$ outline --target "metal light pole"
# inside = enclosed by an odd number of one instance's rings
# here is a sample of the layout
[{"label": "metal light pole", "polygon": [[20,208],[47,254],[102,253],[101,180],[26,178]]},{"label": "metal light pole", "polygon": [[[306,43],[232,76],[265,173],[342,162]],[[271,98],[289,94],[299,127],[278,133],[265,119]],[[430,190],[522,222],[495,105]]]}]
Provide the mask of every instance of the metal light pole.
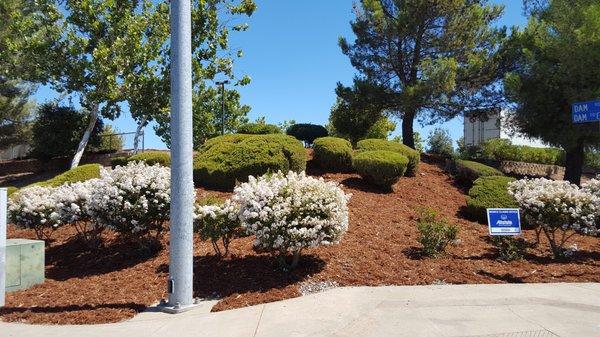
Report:
[{"label": "metal light pole", "polygon": [[7,194],[7,188],[0,188],[0,307],[3,307],[5,304],[5,292],[6,284],[5,280],[6,274],[6,251],[7,209],[7,203],[8,199]]},{"label": "metal light pole", "polygon": [[175,313],[183,311],[193,306],[193,216],[194,194],[192,167],[193,148],[192,141],[192,77],[191,54],[191,0],[171,0],[170,8],[171,48],[171,137],[172,141],[171,154],[172,158],[171,171],[170,243],[170,254],[168,292],[168,301],[165,311]]},{"label": "metal light pole", "polygon": [[230,82],[229,80],[225,80],[223,81],[219,81],[215,82],[216,85],[220,85],[221,87],[221,98],[222,102],[221,111],[221,135],[224,135],[225,131],[225,84],[229,84]]}]

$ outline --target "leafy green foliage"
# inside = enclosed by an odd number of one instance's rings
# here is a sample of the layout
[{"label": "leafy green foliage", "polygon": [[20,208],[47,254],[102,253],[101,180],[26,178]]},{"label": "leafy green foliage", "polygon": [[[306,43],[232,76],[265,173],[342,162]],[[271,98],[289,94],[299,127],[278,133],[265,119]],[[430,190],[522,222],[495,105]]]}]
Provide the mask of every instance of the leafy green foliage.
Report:
[{"label": "leafy green foliage", "polygon": [[[414,132],[413,136],[414,140],[414,145],[415,145],[414,149],[419,153],[423,153],[424,151],[424,145],[423,143],[424,141],[421,136],[419,132]],[[401,135],[400,135],[393,137],[392,141],[400,143],[403,143],[403,139]]]},{"label": "leafy green foliage", "polygon": [[48,180],[41,182],[35,184],[35,185],[55,187],[68,183],[80,182],[96,178],[100,178],[100,164],[85,164],[87,165],[82,165],[67,171]]},{"label": "leafy green foliage", "polygon": [[396,152],[401,154],[407,157],[409,161],[406,172],[406,175],[411,176],[415,176],[418,170],[418,165],[420,161],[420,153],[405,145],[396,142],[379,139],[367,139],[357,142],[357,149],[359,152],[366,151],[371,151],[380,150]]},{"label": "leafy green foliage", "polygon": [[488,176],[503,176],[502,172],[494,168],[481,163],[465,160],[454,160],[454,168],[452,173],[454,174],[456,179],[460,182],[468,184],[472,184],[476,180],[481,177]]},{"label": "leafy green foliage", "polygon": [[498,253],[498,258],[503,261],[509,262],[523,259],[527,249],[529,247],[529,243],[525,240],[521,238],[517,238],[510,236],[493,236],[490,240],[492,244],[496,249]]},{"label": "leafy green foliage", "polygon": [[355,155],[352,162],[355,170],[366,180],[382,188],[391,189],[394,184],[398,182],[405,172],[409,161],[407,157],[399,153],[390,151],[377,150],[375,151],[364,151]]},{"label": "leafy green foliage", "polygon": [[564,151],[557,148],[539,148],[535,147],[511,144],[510,140],[504,139],[492,139],[481,144],[480,155],[481,159],[497,161],[515,161],[533,163],[555,165],[564,165]]},{"label": "leafy green foliage", "polygon": [[509,195],[507,187],[509,183],[515,180],[514,178],[502,176],[483,176],[474,181],[473,187],[469,190],[467,199],[465,211],[468,216],[480,222],[485,223],[487,219],[486,208],[513,208],[518,207],[515,199]]},{"label": "leafy green foliage", "polygon": [[396,124],[387,117],[382,117],[373,124],[363,139],[383,139],[387,140],[391,134],[396,128]]},{"label": "leafy green foliage", "polygon": [[128,163],[128,157],[122,156],[118,157],[116,157],[112,159],[111,160],[111,167],[114,168],[117,166],[126,166]]},{"label": "leafy green foliage", "polygon": [[566,166],[565,179],[576,184],[580,183],[585,147],[600,145],[600,135],[597,124],[592,123],[572,124],[571,104],[575,102],[587,101],[600,96],[600,45],[600,8],[595,0],[553,0],[536,9],[524,30],[515,32],[510,42],[510,49],[515,52],[515,69],[505,76],[505,86],[509,99],[518,104],[509,117],[514,128],[531,137],[535,137],[555,146],[566,149]]},{"label": "leafy green foliage", "polygon": [[105,124],[103,129],[101,133],[98,137],[100,138],[100,146],[89,146],[89,152],[100,153],[112,153],[120,151],[123,149],[123,137],[116,135],[116,132],[111,125]]},{"label": "leafy green foliage", "polygon": [[352,159],[353,151],[351,143],[345,139],[333,137],[323,137],[315,140],[313,146],[313,160],[321,167],[329,170],[340,171],[349,171],[352,167]]},{"label": "leafy green foliage", "polygon": [[[337,100],[331,111],[329,121],[330,125],[334,132],[330,132],[330,134],[348,139],[354,144],[360,140],[365,139],[376,123],[382,119],[382,113],[374,104],[379,94],[380,89],[365,81],[355,79],[353,87],[345,87],[339,82],[336,89]],[[384,128],[388,125],[380,124],[378,129]]]},{"label": "leafy green foliage", "polygon": [[436,128],[429,134],[428,141],[428,152],[434,154],[446,156],[453,156],[454,151],[452,143],[452,139],[449,134],[448,130],[440,128]]},{"label": "leafy green foliage", "polygon": [[[68,107],[60,107],[50,103],[46,103],[39,108],[37,115],[32,127],[32,155],[37,158],[44,159],[49,159],[54,157],[71,155],[76,148],[87,126],[89,117],[87,115]],[[100,119],[96,124],[89,142],[93,146],[99,146],[101,142],[99,135],[102,132],[103,124]]]},{"label": "leafy green foliage", "polygon": [[237,182],[248,181],[248,175],[259,176],[269,172],[287,172],[291,170],[298,172],[305,170],[306,166],[306,151],[301,143],[293,137],[279,134],[271,134],[267,135],[230,135],[220,136],[207,141],[194,159],[194,181],[196,185],[219,189],[232,189]]},{"label": "leafy green foliage", "polygon": [[327,129],[321,125],[310,124],[300,123],[296,123],[289,126],[286,130],[286,134],[294,137],[299,140],[304,142],[309,145],[313,144],[314,140],[318,138],[327,137],[328,133]]},{"label": "leafy green foliage", "polygon": [[237,128],[237,132],[241,134],[278,134],[282,133],[281,129],[277,125],[262,123],[246,123]]},{"label": "leafy green foliage", "polygon": [[386,111],[403,119],[402,131],[404,144],[414,149],[413,126],[415,117],[430,121],[444,120],[454,117],[466,110],[490,106],[502,100],[499,83],[506,64],[501,48],[506,32],[501,28],[494,28],[494,22],[502,15],[502,7],[485,1],[456,0],[452,1],[427,1],[415,0],[401,1],[361,0],[355,7],[356,19],[350,24],[356,37],[352,44],[342,37],[339,42],[341,48],[361,75],[360,81],[376,89],[363,94],[358,91],[357,99],[353,100],[353,106],[369,105],[370,109],[365,119],[378,120],[370,117],[371,113]]},{"label": "leafy green foliage", "polygon": [[3,77],[0,72],[0,150],[5,149],[13,145],[27,143],[31,140],[31,123],[34,103],[29,100],[29,96],[33,93],[33,88],[29,85],[16,81],[10,81]]},{"label": "leafy green foliage", "polygon": [[171,163],[171,158],[169,152],[161,151],[146,151],[132,156],[127,158],[127,162],[138,161],[144,162],[148,165],[152,166],[157,164],[161,166],[170,167]]},{"label": "leafy green foliage", "polygon": [[7,196],[9,197],[13,194],[17,192],[19,189],[16,187],[12,186],[8,186],[7,189]]},{"label": "leafy green foliage", "polygon": [[435,257],[445,252],[447,245],[457,239],[458,229],[456,226],[448,224],[446,219],[437,217],[438,215],[436,211],[428,209],[421,210],[418,220],[417,227],[420,234],[418,240],[422,246],[422,252],[424,256]]}]

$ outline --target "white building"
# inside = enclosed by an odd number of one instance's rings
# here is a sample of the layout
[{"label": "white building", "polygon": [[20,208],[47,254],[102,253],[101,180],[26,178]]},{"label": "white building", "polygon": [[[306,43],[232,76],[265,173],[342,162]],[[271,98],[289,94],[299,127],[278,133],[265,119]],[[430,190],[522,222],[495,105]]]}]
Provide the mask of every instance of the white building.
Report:
[{"label": "white building", "polygon": [[509,139],[513,145],[526,145],[536,147],[549,147],[538,139],[534,139],[518,134],[512,134],[506,126],[502,127],[506,122],[507,115],[504,110],[496,113],[483,112],[478,111],[465,114],[463,125],[464,127],[464,141],[466,146],[476,146],[488,140],[496,138]]}]

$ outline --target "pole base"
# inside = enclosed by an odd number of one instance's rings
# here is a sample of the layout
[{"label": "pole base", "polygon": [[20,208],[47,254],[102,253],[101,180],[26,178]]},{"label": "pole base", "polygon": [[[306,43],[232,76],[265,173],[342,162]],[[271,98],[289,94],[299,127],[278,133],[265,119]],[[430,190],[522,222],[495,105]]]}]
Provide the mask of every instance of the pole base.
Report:
[{"label": "pole base", "polygon": [[181,313],[186,312],[199,307],[203,305],[203,299],[195,298],[193,304],[187,305],[180,305],[179,303],[173,304],[168,303],[163,299],[156,307],[162,312],[172,314],[177,314]]}]

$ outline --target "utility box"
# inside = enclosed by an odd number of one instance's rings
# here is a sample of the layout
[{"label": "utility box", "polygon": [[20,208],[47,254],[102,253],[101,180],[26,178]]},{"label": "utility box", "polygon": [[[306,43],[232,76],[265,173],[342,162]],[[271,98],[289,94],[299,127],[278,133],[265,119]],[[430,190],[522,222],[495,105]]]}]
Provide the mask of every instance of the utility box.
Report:
[{"label": "utility box", "polygon": [[27,289],[37,284],[43,283],[45,278],[45,242],[37,240],[17,239],[8,239],[6,242],[6,291],[8,292]]}]

